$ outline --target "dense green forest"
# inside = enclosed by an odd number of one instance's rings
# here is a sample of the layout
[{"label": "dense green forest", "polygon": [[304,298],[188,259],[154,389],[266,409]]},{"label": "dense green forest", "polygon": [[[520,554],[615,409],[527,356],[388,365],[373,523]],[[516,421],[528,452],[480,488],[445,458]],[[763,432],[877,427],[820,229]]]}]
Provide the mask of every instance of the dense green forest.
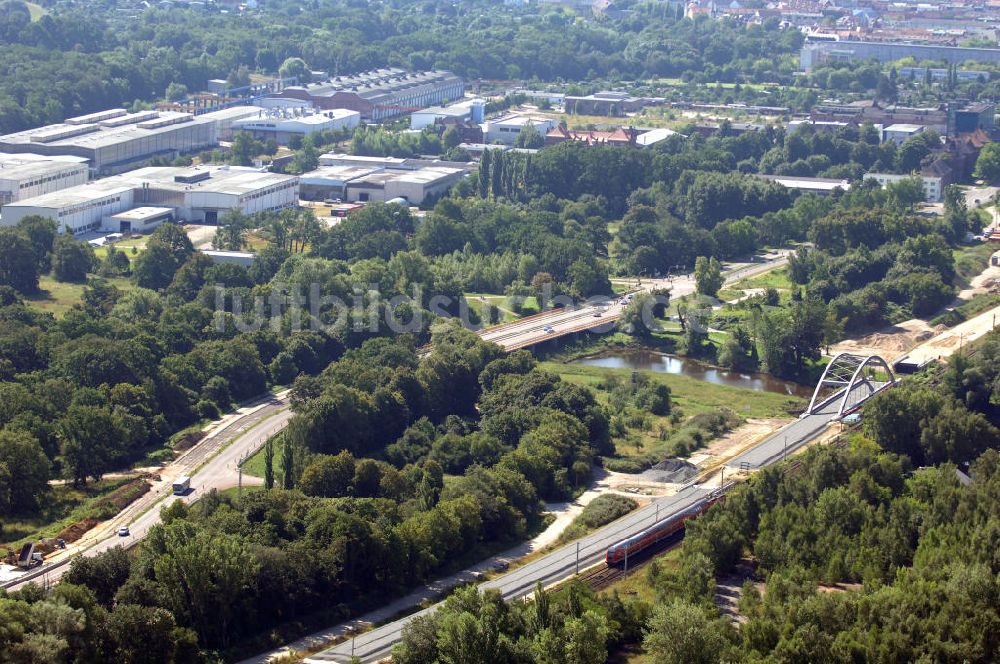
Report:
[{"label": "dense green forest", "polygon": [[[345,354],[315,378],[301,377],[293,385],[293,420],[274,446],[280,461],[279,488],[246,495],[238,501],[212,494],[188,508],[177,502],[132,557],[119,550],[75,562],[60,588],[83,586],[68,607],[88,609],[50,631],[27,618],[24,630],[4,632],[3,652],[32,652],[44,646],[78,661],[126,656],[129,646],[110,636],[103,625],[136,613],[150,623],[133,637],[143,640],[157,638],[165,647],[151,661],[181,661],[193,630],[202,649],[227,649],[272,627],[325,609],[334,618],[362,600],[386,599],[465,557],[518,541],[539,523],[542,499],[564,498],[589,480],[594,456],[609,452],[608,418],[589,391],[537,370],[529,352],[508,355],[456,325],[444,325],[434,332],[434,352],[418,364],[415,348],[405,339],[372,339]],[[13,594],[20,602],[61,602],[27,591]]]},{"label": "dense green forest", "polygon": [[[339,619],[528,536],[542,525],[542,501],[571,499],[644,413],[677,419],[676,451],[690,450],[739,420],[731,411],[685,418],[664,385],[639,379],[603,385],[605,396],[540,369],[527,350],[506,355],[448,318],[497,323],[499,310],[468,307],[466,293],[508,295],[515,311],[612,293],[611,278],[695,272],[699,296],[671,304],[682,329],[679,350],[731,367],[802,378],[821,365],[821,348],[845,335],[940,310],[961,284],[953,249],[981,223],[955,188],[947,190],[943,216],[916,215],[923,187],[913,179],[883,189],[866,182],[824,198],[794,192],[759,175],[859,178],[868,171],[913,173],[940,141],[929,131],[897,147],[868,126],[829,133],[773,128],[738,134],[727,121],[707,138],[690,127],[647,150],[564,144],[531,154],[487,152],[477,171],[418,217],[400,205],[373,204],[328,227],[306,209],[222,217],[216,246],[257,251],[252,266],[214,265],[176,224],[163,224],[139,250],[93,250],[37,216],[0,231],[0,518],[38,515],[58,478],[80,487],[140,461],[170,458],[175,436],[277,386],[290,385],[294,418],[265,449],[265,491],[205,496],[189,508],[177,502],[136,550],[78,559],[57,589],[1,593],[0,660],[51,662],[193,662],[246,653],[280,629]],[[510,607],[493,595],[459,591],[435,617],[415,622],[397,654],[398,662],[598,664],[617,648],[644,646],[657,662],[940,661],[988,662],[997,660],[997,530],[1000,340],[992,335],[940,374],[879,395],[866,406],[864,430],[845,447],[809,451],[795,469],[766,469],[692,525],[677,564],[651,567],[657,602],[570,589]],[[380,66],[451,69],[467,79],[514,79],[586,93],[617,82],[638,92],[788,104],[802,111],[824,90],[941,100],[944,94],[994,95],[996,82],[936,85],[900,80],[865,62],[795,75],[799,31],[681,18],[665,3],[623,2],[611,18],[585,18],[563,9],[497,6],[483,2],[276,2],[245,12],[54,4],[36,21],[18,0],[0,4],[0,133],[117,105],[138,105],[202,88],[210,77],[246,85],[252,73],[276,74],[292,56],[338,75]],[[769,248],[808,242],[788,259],[787,286],[709,311],[724,285],[720,263]],[[365,129],[351,135],[356,154],[458,154],[455,133],[406,135]],[[714,579],[750,555],[766,591],[745,585],[736,629],[713,607]],[[349,137],[333,133],[294,142],[289,173],[314,169],[320,148]],[[56,317],[35,306],[43,283],[78,287],[81,300]],[[675,343],[640,324],[643,295],[627,309],[618,328],[640,343]],[[278,148],[242,135],[229,154],[202,155],[242,164]],[[970,472],[972,484],[960,484],[953,463]],[[725,341],[708,340],[710,325]]]},{"label": "dense green forest", "polygon": [[482,2],[426,2],[416,8],[412,3],[314,2],[304,7],[296,3],[268,2],[266,11],[224,14],[178,9],[150,9],[122,15],[99,6],[55,11],[32,23],[22,3],[8,0],[0,9],[7,19],[0,30],[5,55],[0,71],[0,132],[21,129],[118,104],[164,99],[171,84],[201,91],[210,77],[245,84],[251,71],[275,75],[288,57],[302,57],[311,67],[340,75],[388,65],[418,70],[436,68],[453,70],[470,82],[479,79],[595,80],[606,77],[679,76],[685,71],[704,71],[711,81],[717,73],[727,80],[758,65],[766,77],[793,68],[783,57],[794,53],[802,39],[797,31],[781,31],[775,23],[747,29],[716,23],[680,22],[660,5],[639,3],[628,21],[584,21],[566,10],[497,6]]},{"label": "dense green forest", "polygon": [[[341,75],[387,65],[415,69],[451,69],[466,79],[525,80],[534,86],[571,83],[570,91],[586,93],[606,84],[647,81],[636,88],[676,99],[785,105],[804,112],[827,90],[874,94],[889,101],[903,95],[913,103],[937,102],[957,93],[972,98],[996,98],[998,81],[936,83],[904,80],[874,64],[858,63],[817,68],[806,77],[795,76],[801,32],[781,29],[777,20],[745,27],[723,21],[679,19],[672,6],[642,1],[616,2],[614,18],[579,16],[565,9],[532,6],[497,6],[483,2],[389,2],[329,1],[308,3],[268,2],[265,8],[225,14],[174,7],[121,10],[99,3],[55,5],[35,22],[20,0],[6,0],[0,7],[0,40],[6,53],[0,68],[0,133],[19,130],[116,105],[136,105],[203,89],[210,78],[226,78],[234,85],[247,85],[253,72],[276,76],[288,58],[303,58],[310,67]],[[657,86],[658,78],[681,79],[682,85]],[[744,83],[735,89],[705,84]],[[772,83],[765,90],[745,83]]]},{"label": "dense green forest", "polygon": [[[529,160],[495,160],[440,202],[419,226],[405,207],[375,204],[327,229],[306,210],[256,218],[227,214],[217,236],[220,246],[241,249],[252,229],[268,241],[251,266],[212,265],[174,224],[160,227],[134,259],[112,247],[100,261],[86,245],[58,233],[51,221],[29,217],[16,228],[0,229],[0,282],[5,288],[0,332],[3,434],[21,441],[0,457],[11,468],[30,458],[38,472],[4,503],[21,512],[36,504],[50,475],[83,482],[142,457],[180,429],[302,374],[315,375],[346,350],[394,330],[391,320],[420,320],[412,330],[416,346],[426,342],[433,319],[463,313],[465,292],[486,292],[533,298],[543,306],[561,294],[574,299],[610,293],[609,274],[648,274],[693,266],[699,256],[731,258],[792,240],[810,240],[815,249],[798,252],[790,261],[791,299],[756,298],[712,314],[714,324],[732,334],[717,352],[691,324],[685,341],[689,355],[713,352],[723,364],[795,377],[807,371],[823,346],[844,333],[933,312],[952,297],[956,276],[950,245],[978,226],[978,217],[965,210],[962,196],[948,192],[945,216],[931,219],[908,213],[921,194],[916,182],[904,182],[884,190],[864,185],[827,199],[793,195],[776,184],[730,168],[756,158],[789,164],[807,161],[832,146],[845,156],[871,146],[862,133],[824,138],[807,131],[673,140],[650,152],[565,144],[541,151]],[[25,304],[46,272],[61,282],[86,282],[82,300],[58,320]],[[253,321],[267,313],[248,305],[256,299],[282,303],[264,326]],[[330,299],[351,302],[363,291],[363,308],[351,307],[343,321]],[[427,297],[397,308],[392,297],[413,295],[415,289]],[[375,450],[395,442],[398,432],[382,432]],[[442,310],[426,310],[431,295],[446,297]],[[124,290],[100,277],[131,278]],[[440,404],[411,412],[441,412]],[[496,311],[485,311],[485,322],[496,321]],[[621,220],[612,239],[608,223]]]},{"label": "dense green forest", "polygon": [[[978,414],[945,395],[921,388],[889,391],[867,412],[865,429],[884,445],[857,434],[844,446],[811,449],[795,464],[766,468],[689,526],[677,562],[650,565],[644,573],[656,599],[593,593],[577,583],[554,593],[536,592],[532,602],[504,604],[492,592],[460,591],[431,616],[414,619],[393,655],[400,663],[437,662],[566,662],[599,664],[618,648],[641,649],[660,664],[733,662],[928,662],[935,661],[992,662],[998,657],[998,561],[996,539],[999,526],[1000,458],[996,450],[999,433]],[[743,585],[738,604],[739,624],[717,608],[716,577],[734,572],[739,561],[752,560],[754,571]],[[912,409],[926,400],[936,401],[942,411],[925,417]],[[970,482],[962,483],[952,462],[971,461]],[[969,432],[976,441],[965,447],[960,441]],[[878,420],[889,409],[896,419]],[[990,345],[992,364],[997,338]]]},{"label": "dense green forest", "polygon": [[[913,385],[876,396],[861,434],[850,437],[847,446],[812,448],[796,463],[763,470],[691,525],[676,564],[654,564],[644,572],[657,600],[593,593],[575,584],[552,595],[538,591],[532,603],[506,605],[494,595],[469,589],[454,594],[434,616],[413,621],[396,653],[399,662],[480,662],[486,652],[492,662],[601,662],[618,647],[641,647],[661,662],[934,661],[991,662],[997,657],[997,502],[1000,478],[997,431],[989,421],[995,408],[968,398],[971,375],[991,383],[1000,341],[992,335],[973,359],[956,363],[937,379],[947,390]],[[306,464],[294,487],[247,494],[238,500],[211,495],[189,508],[176,503],[133,557],[118,550],[78,561],[59,588],[47,594],[31,588],[0,600],[17,620],[3,635],[5,651],[44,661],[198,661],[197,647],[225,649],[271,625],[323,609],[335,615],[356,598],[390,593],[431,574],[450,557],[525,531],[539,516],[538,498],[580,480],[575,465],[600,447],[601,426],[587,410],[585,394],[537,371],[527,353],[494,359],[496,351],[456,328],[440,329],[429,369],[418,367],[416,380],[446,380],[445,366],[470,376],[482,412],[481,432],[462,445],[467,420],[451,413],[437,424],[416,422],[404,436],[412,461],[400,467],[340,452],[333,456],[298,449],[292,440],[314,429],[331,402],[364,401],[364,390],[340,383],[351,373],[353,385],[401,382],[416,362],[411,348],[387,340],[370,341],[321,374],[296,385],[296,423],[285,464]],[[714,607],[715,579],[752,554],[756,583],[744,582],[738,609],[746,621],[737,628]],[[971,461],[971,483],[961,483],[954,464]],[[158,644],[155,652],[136,653],[135,641]],[[467,468],[464,477],[444,475],[444,467]],[[456,401],[445,410],[469,409]],[[520,438],[513,448],[501,441]]]}]

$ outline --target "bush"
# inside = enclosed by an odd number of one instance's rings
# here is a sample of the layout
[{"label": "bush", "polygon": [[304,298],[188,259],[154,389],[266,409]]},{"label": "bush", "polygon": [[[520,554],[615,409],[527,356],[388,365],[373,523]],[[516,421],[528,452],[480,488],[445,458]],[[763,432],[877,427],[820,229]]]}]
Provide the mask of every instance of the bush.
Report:
[{"label": "bush", "polygon": [[662,460],[659,455],[655,455],[651,453],[626,457],[604,457],[602,460],[603,467],[610,471],[615,472],[634,474],[644,471]]},{"label": "bush", "polygon": [[220,412],[218,407],[214,402],[202,399],[196,404],[195,409],[198,414],[201,418],[212,420],[218,419],[220,416]]},{"label": "bush", "polygon": [[557,542],[564,542],[572,540],[615,520],[637,508],[638,504],[635,500],[616,494],[605,494],[599,496],[589,503],[560,536]]}]

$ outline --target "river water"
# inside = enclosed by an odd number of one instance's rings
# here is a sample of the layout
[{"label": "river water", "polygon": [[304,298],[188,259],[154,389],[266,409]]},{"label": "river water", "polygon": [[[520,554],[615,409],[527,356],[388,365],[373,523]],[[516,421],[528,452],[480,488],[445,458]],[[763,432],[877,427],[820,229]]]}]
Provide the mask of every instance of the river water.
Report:
[{"label": "river water", "polygon": [[670,374],[685,375],[698,380],[703,380],[711,383],[761,391],[765,391],[807,398],[811,397],[813,389],[808,386],[788,381],[764,373],[745,373],[718,368],[694,360],[677,357],[651,350],[631,349],[605,353],[599,356],[576,360],[571,364],[609,368],[643,370]]}]

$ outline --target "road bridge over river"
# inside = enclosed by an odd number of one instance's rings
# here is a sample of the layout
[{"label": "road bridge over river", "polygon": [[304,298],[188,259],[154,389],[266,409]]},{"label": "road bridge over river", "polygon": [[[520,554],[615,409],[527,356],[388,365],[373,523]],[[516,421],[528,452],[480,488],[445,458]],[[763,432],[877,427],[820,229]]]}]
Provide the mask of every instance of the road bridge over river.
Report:
[{"label": "road bridge over river", "polygon": [[[593,299],[577,306],[554,309],[480,331],[479,336],[485,340],[496,343],[508,351],[527,347],[562,336],[589,330],[596,332],[613,331],[615,323],[626,307],[619,298],[607,299]],[[787,262],[787,253],[780,252],[766,257],[763,261],[727,264],[724,274],[726,284],[732,284],[742,279],[754,276],[783,265]],[[669,279],[644,279],[634,289],[640,291],[650,291],[669,288],[671,301],[694,293],[696,285],[691,275],[680,275]]]}]

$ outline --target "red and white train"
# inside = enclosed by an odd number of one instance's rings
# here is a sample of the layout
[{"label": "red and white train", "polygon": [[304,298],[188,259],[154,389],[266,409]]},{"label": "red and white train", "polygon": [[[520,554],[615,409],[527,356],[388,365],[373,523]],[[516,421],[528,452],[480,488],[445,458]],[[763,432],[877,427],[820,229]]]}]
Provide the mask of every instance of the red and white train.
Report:
[{"label": "red and white train", "polygon": [[608,548],[606,554],[606,562],[608,566],[616,565],[625,561],[628,556],[633,556],[653,545],[673,535],[684,528],[686,521],[698,517],[706,511],[714,504],[724,499],[724,493],[710,494],[704,499],[681,511],[628,538],[615,543]]}]

